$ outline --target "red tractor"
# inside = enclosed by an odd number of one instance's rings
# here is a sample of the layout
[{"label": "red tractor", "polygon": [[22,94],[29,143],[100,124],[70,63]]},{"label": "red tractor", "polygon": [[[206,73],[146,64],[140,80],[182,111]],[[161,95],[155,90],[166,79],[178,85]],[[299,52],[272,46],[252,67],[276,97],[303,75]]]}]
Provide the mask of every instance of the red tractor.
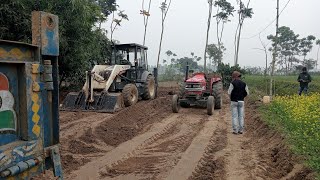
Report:
[{"label": "red tractor", "polygon": [[184,83],[180,89],[180,93],[173,96],[172,103],[172,109],[174,113],[178,113],[181,106],[186,108],[192,106],[207,108],[207,114],[212,116],[214,109],[221,109],[222,103],[222,94],[223,90],[221,77],[216,75],[210,74],[206,74],[202,72],[197,73],[193,73],[190,78],[188,73],[189,69],[187,65],[186,71],[186,75]]}]

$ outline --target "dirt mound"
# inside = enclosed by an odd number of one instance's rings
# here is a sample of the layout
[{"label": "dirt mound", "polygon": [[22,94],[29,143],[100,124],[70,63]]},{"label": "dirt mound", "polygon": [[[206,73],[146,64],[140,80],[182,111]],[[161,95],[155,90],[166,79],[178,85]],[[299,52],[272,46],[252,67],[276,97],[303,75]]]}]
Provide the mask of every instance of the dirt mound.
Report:
[{"label": "dirt mound", "polygon": [[78,111],[80,112],[74,112],[60,111],[60,123],[63,124],[67,124],[67,123],[75,121],[80,119],[83,118],[94,115],[96,113],[94,112],[84,112]]},{"label": "dirt mound", "polygon": [[[260,170],[258,171],[261,178],[266,179],[278,179],[282,178],[287,179],[301,179],[300,177],[304,177],[303,180],[307,177],[312,177],[311,171],[304,167],[301,162],[301,159],[294,155],[293,154],[288,146],[285,141],[285,138],[277,131],[271,128],[264,123],[261,118],[257,109],[251,105],[247,109],[247,130],[246,137],[250,137],[248,141],[243,143],[244,148],[251,146],[256,149],[258,153],[259,159],[264,160],[259,163]],[[300,165],[302,168],[296,172],[295,166]]]},{"label": "dirt mound", "polygon": [[63,155],[62,153],[61,158],[63,159],[62,164],[63,169],[65,174],[66,174],[77,169],[81,166],[89,162],[91,160],[84,158],[76,158],[72,155],[68,154],[69,155]]},{"label": "dirt mound", "polygon": [[103,152],[102,150],[98,149],[92,145],[89,145],[81,141],[75,140],[73,140],[69,142],[69,152],[75,154],[89,154],[94,153]]},{"label": "dirt mound", "polygon": [[94,144],[92,143],[97,143],[96,137],[93,132],[92,128],[91,128],[85,132],[80,138],[80,140],[82,140],[84,142]]},{"label": "dirt mound", "polygon": [[123,142],[131,139],[135,136],[143,131],[147,126],[152,124],[163,119],[171,114],[171,96],[168,95],[168,91],[171,89],[160,89],[161,96],[154,100],[150,101],[142,101],[135,105],[127,108],[121,111],[116,115],[109,120],[100,124],[95,130],[95,135],[104,142],[109,145],[116,146]]}]

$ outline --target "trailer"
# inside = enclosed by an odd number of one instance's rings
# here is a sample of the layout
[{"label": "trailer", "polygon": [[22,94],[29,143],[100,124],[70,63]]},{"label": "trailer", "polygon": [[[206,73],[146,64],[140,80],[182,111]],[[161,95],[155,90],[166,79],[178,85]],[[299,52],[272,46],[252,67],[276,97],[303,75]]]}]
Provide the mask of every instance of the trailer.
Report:
[{"label": "trailer", "polygon": [[59,147],[59,98],[58,75],[59,38],[58,25],[58,16],[44,12],[34,11],[32,14],[32,44],[28,44],[19,42],[12,41],[0,40],[0,179],[30,179],[35,176],[39,175],[48,169],[53,170],[55,176],[59,179],[63,179],[63,175],[60,158]]}]

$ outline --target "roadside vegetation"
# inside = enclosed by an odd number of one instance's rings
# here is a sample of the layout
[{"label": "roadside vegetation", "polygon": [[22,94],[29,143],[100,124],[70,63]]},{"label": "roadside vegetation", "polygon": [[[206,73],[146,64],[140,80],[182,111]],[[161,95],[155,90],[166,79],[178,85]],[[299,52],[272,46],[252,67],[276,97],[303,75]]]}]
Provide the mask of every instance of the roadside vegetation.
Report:
[{"label": "roadside vegetation", "polygon": [[[312,75],[313,80],[310,84],[309,89],[309,94],[300,96],[298,94],[299,83],[296,81],[297,76],[275,76],[275,83],[273,89],[275,96],[270,104],[261,106],[260,109],[264,121],[270,126],[282,133],[285,137],[293,153],[304,159],[306,165],[317,173],[317,178],[320,179],[320,108],[320,76]],[[269,77],[249,75],[245,77],[245,79],[249,86],[252,93],[251,99],[257,100],[262,98],[263,95],[267,95],[268,87]]]}]

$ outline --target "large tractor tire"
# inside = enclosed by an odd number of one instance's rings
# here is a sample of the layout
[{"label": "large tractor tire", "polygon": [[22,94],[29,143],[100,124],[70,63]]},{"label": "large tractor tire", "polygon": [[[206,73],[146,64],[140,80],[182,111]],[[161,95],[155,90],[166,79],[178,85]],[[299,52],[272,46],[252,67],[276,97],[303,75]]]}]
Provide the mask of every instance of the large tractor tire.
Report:
[{"label": "large tractor tire", "polygon": [[173,95],[172,100],[172,110],[174,113],[178,113],[178,112],[180,108],[179,98],[178,95]]},{"label": "large tractor tire", "polygon": [[146,80],[145,84],[144,85],[144,95],[143,93],[142,97],[144,100],[154,99],[156,95],[156,86],[155,79],[153,75],[149,75]]},{"label": "large tractor tire", "polygon": [[214,110],[214,103],[215,101],[213,96],[209,96],[207,100],[207,113],[208,115],[212,115]]},{"label": "large tractor tire", "polygon": [[183,97],[185,93],[185,89],[186,83],[184,82],[180,82],[179,85],[179,97]]},{"label": "large tractor tire", "polygon": [[215,101],[214,103],[215,109],[221,109],[222,107],[222,96],[223,88],[222,81],[218,81],[220,82],[217,82],[212,85],[213,93],[213,94]]},{"label": "large tractor tire", "polygon": [[125,85],[123,90],[122,93],[123,93],[124,105],[127,107],[135,104],[136,103],[137,103],[139,95],[138,94],[138,90],[136,86],[137,85],[132,84],[129,84]]}]

